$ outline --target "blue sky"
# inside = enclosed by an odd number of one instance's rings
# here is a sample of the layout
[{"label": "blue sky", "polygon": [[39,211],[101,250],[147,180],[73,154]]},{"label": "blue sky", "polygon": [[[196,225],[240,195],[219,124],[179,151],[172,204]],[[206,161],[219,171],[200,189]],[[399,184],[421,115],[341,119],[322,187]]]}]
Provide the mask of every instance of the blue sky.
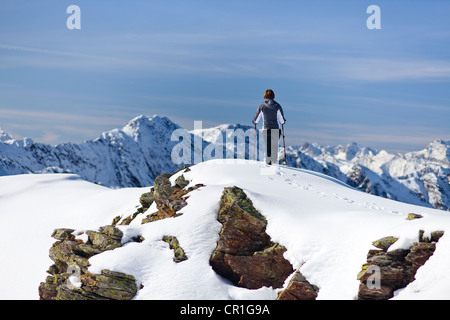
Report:
[{"label": "blue sky", "polygon": [[[182,126],[192,130],[194,120],[202,120],[205,127],[228,123],[249,124],[267,88],[274,89],[277,100],[285,109],[287,143],[292,144],[315,142],[326,145],[346,144],[355,141],[361,145],[396,152],[419,150],[435,139],[450,140],[450,2],[445,0],[416,1],[356,0],[337,1],[333,0],[302,1],[196,0],[147,1],[64,0],[3,0],[0,7],[0,127],[17,138],[30,137],[36,141],[48,143],[75,142],[96,138],[101,132],[123,126],[131,119],[141,114],[166,116]],[[67,6],[77,4],[81,10],[81,30],[69,30],[66,26]],[[367,7],[374,4],[381,8],[381,30],[370,30],[366,27]]]}]

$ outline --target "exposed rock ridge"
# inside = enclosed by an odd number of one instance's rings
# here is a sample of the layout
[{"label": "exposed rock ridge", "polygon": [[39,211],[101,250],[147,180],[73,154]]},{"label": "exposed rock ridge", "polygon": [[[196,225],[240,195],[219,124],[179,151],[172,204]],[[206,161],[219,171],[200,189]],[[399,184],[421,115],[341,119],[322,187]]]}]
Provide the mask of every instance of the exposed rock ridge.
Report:
[{"label": "exposed rock ridge", "polygon": [[54,243],[50,249],[49,256],[54,262],[47,272],[50,274],[39,286],[39,295],[41,300],[130,300],[137,294],[137,285],[134,277],[123,273],[106,270],[102,270],[101,274],[93,274],[88,271],[89,263],[88,259],[93,256],[102,252],[115,249],[122,246],[121,240],[123,235],[122,231],[112,226],[100,227],[99,231],[86,231],[87,241],[85,242],[72,233],[76,230],[70,229],[58,229],[54,230],[52,237],[59,241]]},{"label": "exposed rock ridge", "polygon": [[283,256],[286,248],[277,243],[272,242],[269,235],[265,232],[267,223],[266,219],[257,211],[242,189],[235,186],[224,189],[220,202],[218,221],[223,225],[216,248],[210,257],[210,264],[216,272],[238,286],[251,289],[255,289],[263,287],[281,288],[289,275],[294,271],[290,263]]},{"label": "exposed rock ridge", "polygon": [[356,278],[361,281],[358,293],[358,300],[386,300],[393,297],[394,291],[405,287],[410,283],[415,280],[415,275],[417,271],[433,254],[436,248],[436,244],[443,235],[443,231],[439,231],[431,232],[430,238],[423,237],[425,231],[419,230],[419,241],[414,243],[409,249],[399,249],[388,251],[389,247],[396,242],[398,238],[390,236],[379,239],[372,243],[377,249],[369,250],[367,257],[367,261]]}]

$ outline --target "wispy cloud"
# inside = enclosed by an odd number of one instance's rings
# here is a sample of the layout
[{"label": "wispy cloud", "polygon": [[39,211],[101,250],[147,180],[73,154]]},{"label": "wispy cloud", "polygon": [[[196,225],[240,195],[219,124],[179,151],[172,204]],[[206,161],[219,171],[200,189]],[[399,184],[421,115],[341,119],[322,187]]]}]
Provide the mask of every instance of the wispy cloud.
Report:
[{"label": "wispy cloud", "polygon": [[90,125],[97,125],[102,124],[106,122],[108,123],[120,121],[119,118],[105,116],[97,117],[93,117],[89,115],[85,114],[81,114],[62,112],[54,112],[38,111],[26,110],[4,109],[0,109],[0,118],[16,118],[29,119],[44,120],[55,123],[62,122],[77,122],[84,123]]},{"label": "wispy cloud", "polygon": [[359,59],[351,59],[342,62],[342,72],[352,79],[378,82],[383,81],[425,80],[444,80],[448,81],[450,78],[450,61],[427,59],[404,59],[400,58],[394,59],[370,58],[361,58]]},{"label": "wispy cloud", "polygon": [[430,59],[426,58],[420,59],[416,59],[404,58],[400,56],[393,58],[362,58],[358,57],[353,54],[346,56],[337,56],[331,53],[329,54],[309,55],[299,54],[301,55],[281,56],[277,58],[280,63],[290,66],[293,70],[297,71],[299,76],[306,74],[309,78],[326,79],[333,81],[339,80],[353,80],[369,82],[384,82],[422,80],[446,81],[450,80],[450,63],[448,60]]},{"label": "wispy cloud", "polygon": [[[67,140],[62,141],[61,138],[75,137],[95,138],[101,134],[101,127],[104,131],[124,126],[129,119],[123,117],[119,117],[100,115],[60,112],[37,111],[29,110],[0,109],[0,119],[2,119],[2,127],[16,138],[23,138],[27,136],[39,142],[53,144],[67,142]],[[21,135],[14,135],[13,132],[21,132]],[[5,121],[8,125],[4,125]]]},{"label": "wispy cloud", "polygon": [[80,53],[69,51],[62,51],[45,49],[30,47],[26,47],[13,45],[5,44],[0,44],[0,49],[13,50],[13,51],[28,52],[41,54],[58,55],[73,57],[78,57],[89,58],[96,57],[94,56]]},{"label": "wispy cloud", "polygon": [[[227,34],[208,32],[197,33],[189,32],[167,32],[144,34],[126,33],[100,38],[89,36],[76,45],[66,42],[59,43],[57,48],[41,48],[38,44],[26,46],[4,43],[0,44],[1,67],[20,66],[38,66],[36,67],[101,70],[139,70],[157,72],[166,72],[182,74],[217,74],[241,76],[255,76],[259,77],[269,74],[278,77],[339,81],[348,80],[371,82],[383,82],[420,80],[433,81],[446,81],[450,79],[450,61],[437,58],[410,58],[407,52],[399,52],[393,57],[386,53],[380,52],[377,56],[351,49],[339,54],[339,46],[329,51],[322,49],[329,44],[330,38],[326,37],[319,42],[311,44],[309,40],[302,40],[291,31],[281,30],[274,30],[273,40],[277,46],[264,46],[267,35],[255,29],[243,32],[233,31]],[[8,55],[7,51],[25,53],[22,55]]]}]

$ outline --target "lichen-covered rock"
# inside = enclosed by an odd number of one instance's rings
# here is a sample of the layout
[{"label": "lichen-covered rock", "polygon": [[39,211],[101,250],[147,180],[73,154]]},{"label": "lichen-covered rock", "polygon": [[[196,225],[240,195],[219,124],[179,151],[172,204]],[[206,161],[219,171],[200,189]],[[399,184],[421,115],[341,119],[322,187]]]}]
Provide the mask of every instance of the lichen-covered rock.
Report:
[{"label": "lichen-covered rock", "polygon": [[444,235],[444,231],[434,231],[432,232],[431,233],[431,241],[438,242],[440,238]]},{"label": "lichen-covered rock", "polygon": [[163,236],[162,240],[168,243],[170,248],[174,251],[174,256],[173,260],[178,263],[187,260],[188,258],[186,255],[184,250],[181,246],[178,240],[175,236]]},{"label": "lichen-covered rock", "polygon": [[[56,268],[51,270],[57,270],[58,273],[67,271],[68,266],[75,265],[79,266],[82,270],[86,271],[89,265],[88,260],[91,255],[86,254],[85,251],[81,250],[78,242],[71,240],[63,240],[65,241],[55,242],[49,250],[49,256],[55,263]],[[100,251],[96,252],[99,253]]]},{"label": "lichen-covered rock", "polygon": [[123,273],[106,270],[102,270],[101,275],[96,275],[90,274],[90,277],[82,277],[81,279],[85,286],[82,286],[83,290],[104,298],[118,300],[130,300],[137,294],[137,285],[134,276],[128,275]]},{"label": "lichen-covered rock", "polygon": [[[367,263],[363,265],[362,269],[356,278],[361,281],[358,293],[358,299],[363,300],[385,300],[393,297],[394,291],[405,287],[414,280],[415,275],[417,271],[430,257],[434,253],[436,241],[442,236],[443,232],[433,232],[431,237],[433,241],[423,237],[423,230],[419,231],[419,242],[415,242],[409,249],[398,249],[387,252],[387,250],[395,238],[391,237],[386,237],[376,241],[377,244],[382,243],[381,245],[376,245],[383,250],[370,250],[367,259]],[[368,280],[374,277],[378,277],[378,285],[368,285]],[[369,268],[375,272],[368,272]]]},{"label": "lichen-covered rock", "polygon": [[265,231],[267,223],[266,219],[254,208],[252,202],[247,197],[243,190],[237,187],[233,187],[224,189],[220,202],[218,217],[218,221],[223,225],[217,245],[216,251],[234,255],[250,255],[267,247],[271,246],[270,238]]},{"label": "lichen-covered rock", "polygon": [[265,231],[267,223],[266,219],[257,211],[242,189],[236,187],[224,188],[220,202],[218,220],[223,226],[220,232],[217,246],[210,259],[211,266],[218,274],[226,278],[238,286],[253,289],[260,288],[264,286],[277,288],[282,287],[285,280],[293,271],[292,265],[282,255],[287,249],[280,245],[272,243],[270,238]]},{"label": "lichen-covered rock", "polygon": [[372,245],[376,247],[385,251],[387,251],[391,245],[397,241],[398,239],[398,238],[391,236],[387,236],[372,242]]},{"label": "lichen-covered rock", "polygon": [[88,273],[84,274],[80,277],[81,284],[81,288],[72,288],[68,285],[62,285],[57,288],[57,293],[54,299],[57,300],[130,300],[137,294],[137,285],[134,277],[126,274],[107,270],[103,270],[100,275],[96,275]]},{"label": "lichen-covered rock", "polygon": [[[171,175],[169,174],[163,173],[156,178],[154,182],[154,189],[153,194],[154,202],[156,203],[158,211],[148,215],[142,220],[142,224],[164,219],[169,217],[173,217],[177,216],[177,211],[179,210],[187,204],[181,197],[186,194],[186,190],[181,189],[177,186],[172,187],[170,180]],[[178,201],[176,205],[173,204],[174,201]]]},{"label": "lichen-covered rock", "polygon": [[[204,185],[200,184],[187,188],[190,182],[181,174],[175,181],[173,187],[170,179],[172,175],[164,173],[158,176],[154,181],[154,185],[149,192],[142,194],[139,200],[140,205],[134,213],[124,218],[120,216],[115,217],[112,222],[112,225],[129,225],[139,214],[146,213],[153,203],[155,203],[158,211],[147,214],[141,221],[142,224],[177,216],[182,215],[183,214],[179,211],[187,205],[186,199],[188,198],[188,193]],[[185,173],[191,169],[184,167],[178,171],[184,170]]]},{"label": "lichen-covered rock", "polygon": [[151,188],[150,192],[142,194],[139,200],[139,201],[141,205],[144,209],[143,212],[145,212],[152,204],[154,200],[154,188]]},{"label": "lichen-covered rock", "polygon": [[142,214],[146,212],[154,202],[154,188],[152,187],[149,192],[142,194],[139,200],[140,205],[134,213],[124,218],[120,216],[115,217],[111,225],[115,226],[116,225],[128,225],[140,214]]},{"label": "lichen-covered rock", "polygon": [[409,213],[406,219],[407,220],[412,220],[419,219],[423,218],[423,216],[419,214],[411,213]]},{"label": "lichen-covered rock", "polygon": [[410,249],[410,251],[406,257],[405,260],[410,263],[413,270],[416,270],[426,262],[433,254],[435,250],[436,246],[435,242],[428,243],[426,242],[417,242],[413,244],[413,245]]},{"label": "lichen-covered rock", "polygon": [[154,194],[153,192],[154,200],[158,206],[162,206],[163,205],[168,201],[170,196],[172,195],[173,189],[173,188],[169,179],[172,175],[164,173],[156,177],[155,181],[154,182]]},{"label": "lichen-covered rock", "polygon": [[166,174],[162,174],[155,179],[155,182],[153,196],[158,210],[155,212],[148,215],[142,219],[142,224],[173,217],[176,217],[183,214],[179,211],[187,205],[186,199],[190,196],[186,194],[203,186],[201,183],[191,187],[186,188],[189,183],[182,175],[177,178],[174,186],[171,186],[171,183],[169,179],[171,175]]},{"label": "lichen-covered rock", "polygon": [[85,231],[89,238],[86,243],[77,239],[72,233],[73,229],[57,229],[51,234],[55,239],[60,240],[53,244],[49,251],[49,256],[54,262],[47,272],[50,274],[39,286],[39,295],[41,300],[48,300],[111,299],[131,299],[136,295],[137,291],[136,283],[134,277],[120,273],[105,270],[99,275],[94,275],[88,271],[89,263],[89,258],[95,255],[108,250],[113,250],[121,246],[122,232],[113,226],[105,226],[96,231]]},{"label": "lichen-covered rock", "polygon": [[88,231],[86,232],[93,247],[102,251],[112,250],[121,246],[121,240],[123,235],[122,231],[121,231],[113,226],[104,226],[106,227],[101,227],[99,232],[93,231]]},{"label": "lichen-covered rock", "polygon": [[317,286],[313,285],[303,276],[299,270],[297,270],[286,288],[286,289],[278,293],[277,300],[314,300],[317,298],[319,289]]},{"label": "lichen-covered rock", "polygon": [[70,238],[74,239],[76,237],[71,233],[75,231],[74,229],[62,228],[59,229],[55,229],[51,236],[52,237],[58,240],[64,240],[68,238]]},{"label": "lichen-covered rock", "polygon": [[175,184],[181,189],[184,189],[189,183],[189,181],[185,179],[186,178],[182,175],[181,175],[175,180]]}]

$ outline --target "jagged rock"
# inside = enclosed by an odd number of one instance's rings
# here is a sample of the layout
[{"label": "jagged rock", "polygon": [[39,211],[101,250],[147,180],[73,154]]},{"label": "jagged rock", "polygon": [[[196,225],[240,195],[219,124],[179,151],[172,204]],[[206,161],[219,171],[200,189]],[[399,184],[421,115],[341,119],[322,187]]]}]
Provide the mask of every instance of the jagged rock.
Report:
[{"label": "jagged rock", "polygon": [[154,188],[152,187],[149,192],[142,194],[139,200],[141,206],[132,214],[122,219],[122,217],[120,216],[115,217],[111,225],[115,226],[115,225],[119,224],[120,225],[129,225],[138,215],[146,212],[154,202]]},{"label": "jagged rock", "polygon": [[121,216],[117,216],[112,220],[111,224],[112,226],[116,226],[122,218]]},{"label": "jagged rock", "polygon": [[139,200],[144,212],[151,206],[154,200],[154,188],[151,188],[150,192],[142,194]]},{"label": "jagged rock", "polygon": [[71,288],[67,285],[62,285],[57,288],[57,293],[55,297],[56,300],[130,300],[137,294],[137,285],[134,277],[126,274],[107,270],[103,270],[100,275],[96,275],[88,273],[84,274],[80,279],[82,284],[80,288]]},{"label": "jagged rock", "polygon": [[433,253],[434,253],[435,249],[435,244],[434,242],[430,243],[422,242],[417,242],[415,243],[414,243],[405,259],[407,262],[411,263],[412,267],[415,271],[426,262]]},{"label": "jagged rock", "polygon": [[[82,270],[87,271],[88,265],[89,265],[88,260],[91,255],[86,254],[86,252],[80,248],[79,243],[75,241],[69,240],[65,240],[63,241],[54,243],[49,251],[49,256],[55,263],[56,268],[54,270],[58,270],[58,273],[67,271],[68,266],[75,265],[79,266]],[[98,251],[97,253],[102,252]]]},{"label": "jagged rock", "polygon": [[266,219],[254,208],[252,202],[247,197],[243,190],[237,187],[233,187],[224,189],[220,202],[218,217],[218,221],[223,225],[217,247],[215,251],[233,255],[248,255],[261,250],[271,245],[270,238],[265,231],[267,223]]},{"label": "jagged rock", "polygon": [[286,289],[278,293],[277,300],[315,300],[317,297],[319,289],[317,286],[313,285],[303,276],[299,270],[297,270],[286,288]]},{"label": "jagged rock", "polygon": [[159,207],[163,206],[169,199],[173,192],[173,188],[169,179],[172,175],[164,173],[157,176],[157,177],[154,182],[154,200]]},{"label": "jagged rock", "polygon": [[224,254],[222,260],[223,266],[218,266],[219,262],[215,261],[213,267],[217,272],[231,281],[240,287],[251,289],[257,289],[264,286],[278,288],[282,287],[286,278],[293,272],[292,265],[282,256],[286,249],[278,244],[274,244],[273,246],[261,251],[254,252],[253,255],[236,255]]},{"label": "jagged rock", "polygon": [[59,300],[102,299],[131,299],[136,295],[137,291],[136,283],[133,276],[111,271],[105,270],[98,276],[88,272],[89,262],[89,258],[95,255],[108,250],[112,250],[121,246],[122,232],[113,226],[105,226],[96,231],[86,231],[89,240],[85,243],[81,240],[76,239],[72,233],[73,229],[57,229],[52,233],[52,237],[59,240],[53,244],[49,251],[49,256],[54,262],[47,272],[50,274],[39,286],[39,295],[41,300],[51,300],[55,299]]},{"label": "jagged rock", "polygon": [[[380,245],[382,250],[370,250],[367,257],[367,263],[363,265],[362,269],[356,278],[361,281],[358,293],[358,300],[385,300],[393,297],[394,291],[405,287],[414,280],[415,275],[417,271],[430,257],[434,253],[436,241],[443,235],[442,231],[432,232],[432,243],[427,238],[423,238],[423,230],[419,231],[419,242],[415,242],[409,249],[399,249],[386,252],[390,245]],[[378,277],[378,285],[368,285],[368,280],[374,277]],[[389,244],[393,240],[392,237],[385,237],[377,241]],[[391,239],[386,241],[379,241],[383,239]],[[368,272],[369,268],[375,272]]]},{"label": "jagged rock", "polygon": [[438,242],[440,238],[444,235],[444,231],[434,231],[432,232],[431,233],[431,241]]},{"label": "jagged rock", "polygon": [[184,189],[189,183],[189,181],[185,179],[186,178],[182,175],[181,175],[175,180],[175,184],[181,189]]},{"label": "jagged rock", "polygon": [[293,271],[291,264],[282,255],[287,249],[276,243],[272,243],[270,238],[265,231],[267,223],[266,219],[257,211],[242,189],[236,187],[224,188],[220,203],[218,221],[223,225],[216,248],[212,254],[210,261],[212,268],[220,275],[226,278],[238,286],[253,289],[260,288],[264,286],[277,288],[282,287],[285,280]]},{"label": "jagged rock", "polygon": [[419,214],[411,213],[409,213],[406,219],[407,220],[413,220],[423,218],[423,216]]},{"label": "jagged rock", "polygon": [[155,184],[153,194],[153,199],[156,204],[158,211],[148,215],[142,220],[142,224],[151,222],[171,217],[175,217],[181,215],[179,211],[187,205],[186,199],[188,198],[187,194],[192,191],[204,185],[200,184],[187,188],[186,187],[189,183],[182,175],[176,179],[175,186],[172,187],[169,179],[171,175],[165,173],[158,176],[155,180]]},{"label": "jagged rock", "polygon": [[382,251],[387,251],[391,245],[397,241],[398,239],[398,238],[391,236],[387,236],[372,242],[372,245],[378,248],[384,250]]},{"label": "jagged rock", "polygon": [[55,229],[51,236],[52,237],[58,240],[64,240],[68,238],[74,238],[74,235],[71,233],[75,231],[74,229],[63,228],[59,228],[61,229]]},{"label": "jagged rock", "polygon": [[112,250],[121,246],[121,241],[123,234],[120,230],[112,226],[104,226],[106,227],[101,227],[99,232],[91,231],[86,232],[93,247],[102,251]]},{"label": "jagged rock", "polygon": [[162,240],[168,243],[170,247],[174,252],[174,256],[173,260],[178,263],[187,260],[188,258],[185,253],[183,249],[180,245],[178,239],[174,236],[163,236]]}]

